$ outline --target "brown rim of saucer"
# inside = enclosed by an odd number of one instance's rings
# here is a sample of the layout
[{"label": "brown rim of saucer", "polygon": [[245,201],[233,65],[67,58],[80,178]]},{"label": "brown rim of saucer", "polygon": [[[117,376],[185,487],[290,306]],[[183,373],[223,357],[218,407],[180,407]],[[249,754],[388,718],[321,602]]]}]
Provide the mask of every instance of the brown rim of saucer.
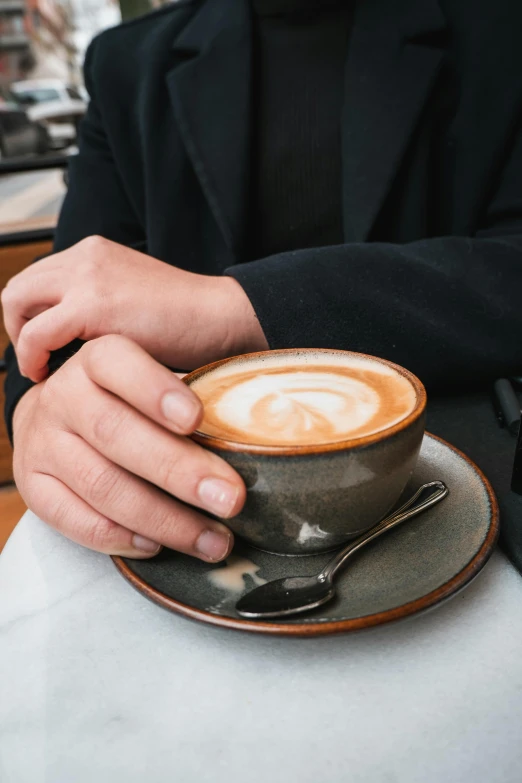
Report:
[{"label": "brown rim of saucer", "polygon": [[266,445],[245,443],[224,439],[206,434],[197,430],[191,435],[191,439],[204,446],[223,451],[250,453],[265,455],[292,456],[299,455],[320,454],[369,446],[392,437],[408,427],[421,417],[425,410],[427,401],[426,391],[421,381],[410,371],[390,361],[362,353],[338,349],[314,348],[298,348],[256,352],[226,358],[206,365],[191,372],[183,377],[183,382],[187,384],[212,370],[230,362],[241,359],[290,354],[312,353],[333,354],[343,354],[376,362],[392,368],[409,381],[416,391],[417,399],[415,406],[411,413],[396,424],[367,436],[324,444],[285,446]]},{"label": "brown rim of saucer", "polygon": [[292,623],[257,621],[219,615],[184,604],[168,596],[151,586],[136,574],[120,556],[112,556],[115,565],[122,575],[136,590],[155,603],[180,615],[212,625],[242,631],[280,636],[299,637],[314,637],[366,629],[406,618],[435,606],[465,587],[481,570],[491,555],[499,535],[499,510],[497,500],[489,481],[475,463],[461,451],[443,439],[430,433],[424,433],[448,447],[470,465],[480,478],[485,488],[489,499],[491,511],[491,523],[482,545],[464,568],[447,582],[426,595],[397,607],[378,613],[345,620],[334,620],[326,622]]}]

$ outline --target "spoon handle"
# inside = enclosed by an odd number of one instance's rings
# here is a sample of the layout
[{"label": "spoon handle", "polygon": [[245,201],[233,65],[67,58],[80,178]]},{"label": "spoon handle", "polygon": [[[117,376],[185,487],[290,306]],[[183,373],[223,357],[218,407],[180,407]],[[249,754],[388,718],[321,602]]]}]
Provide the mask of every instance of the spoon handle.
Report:
[{"label": "spoon handle", "polygon": [[[350,556],[359,550],[368,543],[399,524],[441,501],[449,492],[448,488],[442,481],[438,480],[422,485],[409,500],[391,514],[358,538],[351,542],[334,557],[325,567],[319,576],[320,581],[331,579],[344,564]],[[431,490],[429,496],[423,500],[419,500],[427,490]]]}]

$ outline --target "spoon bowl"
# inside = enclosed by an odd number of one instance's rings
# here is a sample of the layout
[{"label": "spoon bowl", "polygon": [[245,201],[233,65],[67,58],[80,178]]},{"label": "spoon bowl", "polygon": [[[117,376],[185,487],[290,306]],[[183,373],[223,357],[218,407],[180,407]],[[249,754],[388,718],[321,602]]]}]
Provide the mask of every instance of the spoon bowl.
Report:
[{"label": "spoon bowl", "polygon": [[237,603],[236,609],[242,616],[252,618],[262,618],[278,617],[295,614],[313,609],[329,601],[335,595],[335,588],[332,582],[318,575],[299,577],[286,577],[272,581],[253,590]]}]

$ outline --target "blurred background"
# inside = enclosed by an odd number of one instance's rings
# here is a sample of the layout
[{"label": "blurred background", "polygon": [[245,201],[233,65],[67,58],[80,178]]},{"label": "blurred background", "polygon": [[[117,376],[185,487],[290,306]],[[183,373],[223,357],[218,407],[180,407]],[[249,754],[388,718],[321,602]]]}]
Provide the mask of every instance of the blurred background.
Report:
[{"label": "blurred background", "polygon": [[46,0],[0,0],[0,232],[47,228],[54,224],[65,190],[65,179],[61,160],[56,168],[51,167],[54,158],[58,159],[74,152],[79,122],[85,112],[88,100],[82,78],[82,64],[87,46],[95,34],[126,19],[146,13],[163,4],[163,0]]},{"label": "blurred background", "polygon": [[[67,160],[76,151],[77,131],[89,101],[82,79],[82,64],[87,46],[95,34],[127,19],[147,13],[164,4],[163,0],[32,0],[0,0],[0,290],[10,278],[21,271],[36,258],[51,253],[55,225],[67,185]],[[25,507],[13,483],[11,450],[3,422],[0,415],[0,551]],[[9,339],[0,321],[0,406],[3,410],[3,386],[5,367],[2,356]]]}]

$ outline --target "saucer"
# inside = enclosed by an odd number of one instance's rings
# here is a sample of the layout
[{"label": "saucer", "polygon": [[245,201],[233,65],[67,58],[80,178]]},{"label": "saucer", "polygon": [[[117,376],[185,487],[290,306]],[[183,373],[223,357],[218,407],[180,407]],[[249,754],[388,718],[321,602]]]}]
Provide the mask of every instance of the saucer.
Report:
[{"label": "saucer", "polygon": [[446,483],[451,493],[444,501],[366,546],[336,578],[337,596],[330,602],[306,614],[269,621],[244,620],[234,611],[238,599],[256,586],[277,578],[318,573],[331,557],[332,553],[289,557],[266,553],[238,541],[226,562],[212,565],[170,550],[164,550],[152,560],[142,560],[114,557],[114,563],[122,575],[143,595],[170,610],[199,621],[232,629],[283,636],[316,636],[362,629],[405,618],[437,605],[463,588],[474,578],[488,560],[497,539],[499,527],[497,502],[489,483],[479,469],[461,452],[435,436],[425,434],[418,463],[404,496],[411,494],[422,484],[439,478]]}]

